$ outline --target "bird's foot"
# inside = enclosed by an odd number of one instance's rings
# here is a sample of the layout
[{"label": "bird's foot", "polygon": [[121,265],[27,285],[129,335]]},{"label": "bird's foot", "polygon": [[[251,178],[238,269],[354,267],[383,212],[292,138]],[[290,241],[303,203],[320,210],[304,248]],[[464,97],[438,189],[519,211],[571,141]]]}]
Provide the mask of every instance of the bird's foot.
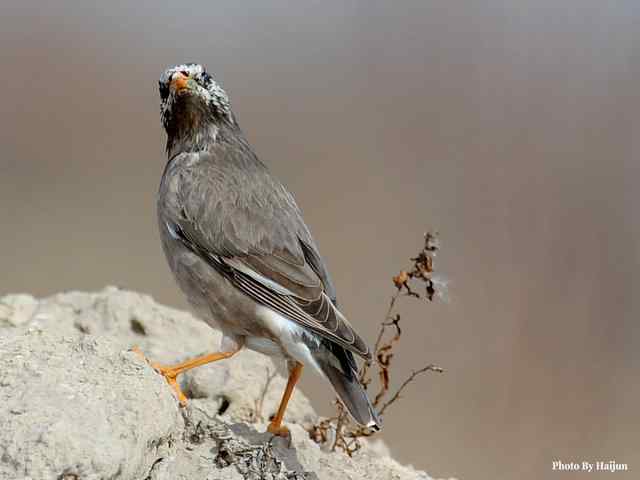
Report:
[{"label": "bird's foot", "polygon": [[181,406],[184,407],[187,405],[187,398],[181,389],[177,381],[177,377],[178,373],[174,369],[170,367],[164,367],[154,363],[151,363],[152,368],[158,373],[164,377],[167,382],[171,387],[176,395],[179,401]]},{"label": "bird's foot", "polygon": [[267,426],[267,431],[275,436],[277,436],[285,438],[290,438],[291,436],[290,430],[285,426],[282,425],[278,425],[272,422]]},{"label": "bird's foot", "polygon": [[280,438],[284,440],[288,448],[291,448],[292,444],[292,436],[290,430],[286,427],[282,425],[277,424],[272,421],[267,427],[267,431],[274,436],[268,441],[271,446],[275,439]]},{"label": "bird's foot", "polygon": [[163,376],[176,395],[182,407],[187,406],[187,398],[182,391],[177,381],[178,372],[173,367],[164,367],[155,363],[150,362],[138,347],[135,346],[130,349],[141,357],[158,373]]}]

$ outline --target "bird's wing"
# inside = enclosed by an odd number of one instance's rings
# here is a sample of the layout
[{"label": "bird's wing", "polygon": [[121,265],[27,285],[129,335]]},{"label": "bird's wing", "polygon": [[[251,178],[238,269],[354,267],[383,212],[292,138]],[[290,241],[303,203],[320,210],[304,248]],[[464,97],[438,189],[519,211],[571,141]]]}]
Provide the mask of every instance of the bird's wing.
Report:
[{"label": "bird's wing", "polygon": [[324,263],[292,197],[286,190],[248,150],[243,152],[236,147],[232,149],[218,149],[206,154],[200,153],[192,168],[185,167],[180,174],[188,177],[181,183],[178,213],[165,221],[170,233],[226,277],[238,288],[257,302],[274,310],[286,318],[369,360],[371,354],[366,344],[336,307],[334,287]]}]

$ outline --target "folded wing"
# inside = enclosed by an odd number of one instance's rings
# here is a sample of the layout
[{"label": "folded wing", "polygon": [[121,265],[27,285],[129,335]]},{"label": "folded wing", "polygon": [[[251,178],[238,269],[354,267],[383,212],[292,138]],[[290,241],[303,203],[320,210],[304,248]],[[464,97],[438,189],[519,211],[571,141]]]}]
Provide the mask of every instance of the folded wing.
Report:
[{"label": "folded wing", "polygon": [[[324,263],[292,197],[253,155],[248,152],[236,158],[220,158],[238,152],[237,148],[198,154],[198,168],[186,169],[182,174],[189,176],[190,189],[184,189],[175,215],[165,220],[167,229],[188,248],[205,260],[239,289],[259,303],[270,308],[299,325],[367,359],[372,357],[368,347],[337,308],[335,290]],[[244,163],[243,168],[235,168],[224,171],[226,165],[234,161]],[[202,198],[210,199],[210,203],[203,208]],[[244,188],[243,194],[238,196],[236,188]]]}]

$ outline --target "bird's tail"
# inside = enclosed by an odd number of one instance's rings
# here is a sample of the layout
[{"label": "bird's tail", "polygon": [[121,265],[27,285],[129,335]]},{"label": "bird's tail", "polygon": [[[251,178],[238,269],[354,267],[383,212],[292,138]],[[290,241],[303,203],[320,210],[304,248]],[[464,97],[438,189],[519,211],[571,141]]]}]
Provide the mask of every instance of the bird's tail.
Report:
[{"label": "bird's tail", "polygon": [[356,363],[351,352],[328,340],[322,340],[319,348],[315,353],[314,357],[320,369],[332,385],[336,393],[350,414],[357,423],[375,430],[380,430],[381,422],[366,393],[358,378]]}]

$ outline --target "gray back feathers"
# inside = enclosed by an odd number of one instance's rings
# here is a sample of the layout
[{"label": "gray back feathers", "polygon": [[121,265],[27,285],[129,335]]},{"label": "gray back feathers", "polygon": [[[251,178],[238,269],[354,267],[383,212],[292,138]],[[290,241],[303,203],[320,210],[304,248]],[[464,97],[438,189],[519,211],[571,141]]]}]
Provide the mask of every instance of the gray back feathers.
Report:
[{"label": "gray back feathers", "polygon": [[164,204],[159,206],[165,223],[178,232],[186,245],[231,279],[235,285],[258,302],[276,310],[284,316],[364,357],[370,356],[367,346],[337,309],[335,302],[335,289],[311,235],[292,196],[268,171],[256,157],[240,133],[222,129],[216,142],[206,152],[177,154],[167,166],[161,187],[160,198]]},{"label": "gray back feathers", "polygon": [[[229,279],[233,285],[257,302],[274,310],[290,320],[326,339],[366,358],[371,357],[368,348],[337,308],[335,289],[323,260],[292,196],[258,159],[245,139],[232,113],[227,95],[199,65],[187,64],[168,69],[160,79],[164,126],[168,136],[167,146],[169,157],[159,192],[158,207],[161,227]],[[178,94],[171,87],[174,75],[183,83]]]}]

